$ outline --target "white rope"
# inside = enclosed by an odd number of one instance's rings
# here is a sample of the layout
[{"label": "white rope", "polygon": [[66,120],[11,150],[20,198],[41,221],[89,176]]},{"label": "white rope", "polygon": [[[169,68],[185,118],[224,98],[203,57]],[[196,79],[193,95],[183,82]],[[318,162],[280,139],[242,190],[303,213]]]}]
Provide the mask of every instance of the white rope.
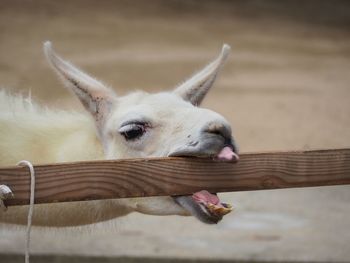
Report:
[{"label": "white rope", "polygon": [[32,218],[34,207],[34,202],[35,182],[35,174],[33,165],[28,161],[24,160],[21,161],[16,164],[19,166],[26,166],[29,168],[30,172],[31,179],[30,190],[30,202],[28,216],[27,220],[27,224],[25,250],[25,263],[29,263],[30,243],[30,238],[32,222]]}]

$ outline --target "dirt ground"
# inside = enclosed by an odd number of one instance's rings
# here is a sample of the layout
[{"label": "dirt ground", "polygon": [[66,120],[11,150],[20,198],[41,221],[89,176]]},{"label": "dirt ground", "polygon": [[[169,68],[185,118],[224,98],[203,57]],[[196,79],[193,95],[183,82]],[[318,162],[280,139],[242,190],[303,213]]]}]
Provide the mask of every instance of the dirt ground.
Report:
[{"label": "dirt ground", "polygon": [[[350,2],[345,1],[144,1],[0,1],[0,82],[5,89],[27,93],[29,89],[34,99],[54,107],[82,109],[78,102],[62,86],[45,61],[42,52],[42,41],[51,40],[58,52],[78,66],[114,87],[119,95],[138,89],[157,91],[172,88],[215,57],[224,42],[232,45],[232,53],[214,88],[206,99],[203,106],[221,113],[233,124],[235,136],[242,152],[350,147]],[[350,187],[334,187],[222,194],[223,198],[236,204],[237,210],[216,226],[206,226],[190,218],[168,217],[161,218],[133,214],[119,221],[82,229],[64,230],[47,230],[35,229],[33,233],[33,254],[90,255],[244,259],[255,260],[350,261]],[[0,253],[23,253],[24,230],[2,227],[0,231]]]}]

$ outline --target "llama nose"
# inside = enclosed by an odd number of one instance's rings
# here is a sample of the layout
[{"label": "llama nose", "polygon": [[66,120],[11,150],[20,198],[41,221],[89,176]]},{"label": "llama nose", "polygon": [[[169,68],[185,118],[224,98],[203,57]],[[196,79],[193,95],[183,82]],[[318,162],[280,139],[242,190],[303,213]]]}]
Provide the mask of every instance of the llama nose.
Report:
[{"label": "llama nose", "polygon": [[204,127],[203,131],[206,133],[213,134],[221,136],[225,139],[225,142],[231,142],[231,130],[230,126],[224,123],[220,122],[210,122]]}]

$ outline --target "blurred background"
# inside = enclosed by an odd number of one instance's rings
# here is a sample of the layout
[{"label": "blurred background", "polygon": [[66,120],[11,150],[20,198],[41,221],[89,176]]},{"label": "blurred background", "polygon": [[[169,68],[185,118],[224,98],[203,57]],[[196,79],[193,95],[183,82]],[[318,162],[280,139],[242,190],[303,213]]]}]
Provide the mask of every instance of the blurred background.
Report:
[{"label": "blurred background", "polygon": [[[139,89],[153,92],[170,89],[202,67],[217,55],[223,43],[231,44],[232,53],[219,78],[203,105],[224,115],[232,124],[241,152],[343,148],[350,146],[350,1],[299,1],[289,0],[209,1],[161,0],[107,1],[76,0],[72,1],[33,1],[1,0],[0,8],[0,85],[7,90],[27,94],[30,89],[33,99],[50,106],[82,111],[79,101],[65,90],[44,59],[41,44],[46,40],[51,40],[59,54],[112,87],[121,95]],[[216,226],[207,226],[192,218],[168,217],[156,217],[132,214],[120,220],[86,227],[65,229],[33,229],[32,248],[33,262],[64,262],[151,262],[204,262],[208,261],[287,262],[299,261],[326,262],[350,262],[350,188],[346,186],[329,187],[232,193],[221,194],[222,199],[235,204],[236,210]],[[12,256],[24,254],[24,229],[2,226],[0,230],[0,262],[22,262],[22,257]]]}]

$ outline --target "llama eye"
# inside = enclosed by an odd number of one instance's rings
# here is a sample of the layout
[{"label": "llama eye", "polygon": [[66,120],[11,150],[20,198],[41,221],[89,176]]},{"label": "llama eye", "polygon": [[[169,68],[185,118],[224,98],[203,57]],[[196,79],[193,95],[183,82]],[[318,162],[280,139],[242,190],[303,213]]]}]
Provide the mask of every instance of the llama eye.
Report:
[{"label": "llama eye", "polygon": [[127,140],[134,140],[139,138],[145,133],[146,129],[145,130],[145,125],[139,124],[128,124],[119,129],[119,133]]}]

